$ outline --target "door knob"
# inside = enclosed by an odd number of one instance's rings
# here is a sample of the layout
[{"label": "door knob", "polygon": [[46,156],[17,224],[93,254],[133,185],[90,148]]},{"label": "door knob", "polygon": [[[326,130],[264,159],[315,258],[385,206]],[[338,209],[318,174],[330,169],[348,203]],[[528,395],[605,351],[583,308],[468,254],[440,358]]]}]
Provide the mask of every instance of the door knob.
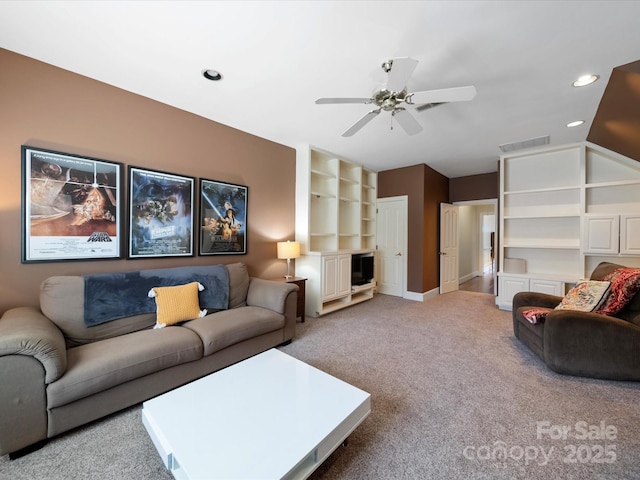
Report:
[{"label": "door knob", "polygon": [[396,256],[402,256],[402,252],[399,252],[394,255]]}]

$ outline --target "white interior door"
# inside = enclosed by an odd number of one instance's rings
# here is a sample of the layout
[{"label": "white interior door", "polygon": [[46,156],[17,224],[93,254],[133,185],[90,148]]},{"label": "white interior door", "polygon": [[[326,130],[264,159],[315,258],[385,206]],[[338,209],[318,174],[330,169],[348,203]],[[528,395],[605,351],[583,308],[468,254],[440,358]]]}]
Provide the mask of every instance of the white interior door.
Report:
[{"label": "white interior door", "polygon": [[405,290],[406,278],[406,252],[408,200],[406,196],[377,199],[377,229],[378,289],[380,293],[402,297]]},{"label": "white interior door", "polygon": [[459,207],[451,204],[441,203],[440,206],[441,219],[440,226],[440,293],[442,294],[458,290],[459,284],[459,248],[458,243],[459,211]]}]

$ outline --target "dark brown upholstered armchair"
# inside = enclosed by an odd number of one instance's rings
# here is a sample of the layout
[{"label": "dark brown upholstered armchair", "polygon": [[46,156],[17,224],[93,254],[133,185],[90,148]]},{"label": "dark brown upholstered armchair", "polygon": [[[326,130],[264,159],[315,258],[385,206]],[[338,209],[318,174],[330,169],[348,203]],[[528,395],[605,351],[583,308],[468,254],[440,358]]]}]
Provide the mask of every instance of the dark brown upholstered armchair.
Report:
[{"label": "dark brown upholstered armchair", "polygon": [[[548,313],[543,323],[531,324],[521,313],[531,307],[542,307],[553,308],[562,301],[562,297],[532,292],[521,292],[515,295],[513,302],[513,324],[515,336],[545,362],[549,368],[559,373],[584,377],[618,380],[640,380],[640,293],[636,294],[623,310],[614,317],[595,313],[566,310],[555,310]],[[592,273],[591,280],[600,280],[606,275],[622,265],[603,262]]]}]

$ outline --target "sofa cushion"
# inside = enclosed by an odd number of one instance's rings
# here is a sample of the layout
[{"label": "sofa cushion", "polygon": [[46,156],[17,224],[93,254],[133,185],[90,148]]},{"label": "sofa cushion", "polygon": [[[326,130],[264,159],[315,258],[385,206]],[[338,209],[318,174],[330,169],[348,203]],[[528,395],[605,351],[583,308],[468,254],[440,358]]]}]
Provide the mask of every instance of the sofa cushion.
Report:
[{"label": "sofa cushion", "polygon": [[40,307],[43,314],[53,322],[63,333],[68,347],[82,345],[99,340],[110,338],[145,329],[153,326],[156,320],[155,313],[142,314],[113,321],[87,328],[84,323],[84,279],[80,276],[52,276],[42,282],[40,293]]},{"label": "sofa cushion", "polygon": [[230,309],[245,306],[248,304],[246,303],[249,286],[250,281],[247,268],[245,264],[239,262],[226,265],[229,275],[229,303],[228,308]]},{"label": "sofa cushion", "polygon": [[283,328],[285,321],[284,315],[259,307],[247,306],[230,310],[223,311],[184,323],[182,327],[194,331],[201,339],[204,346],[204,357],[229,346],[257,336]]},{"label": "sofa cushion", "polygon": [[203,351],[201,339],[191,330],[180,327],[169,327],[161,329],[149,329],[72,348],[67,351],[67,369],[64,375],[56,381],[48,385],[47,390],[48,408],[58,407],[140,377],[177,365],[200,359]]},{"label": "sofa cushion", "polygon": [[198,292],[205,288],[198,282],[191,282],[184,285],[161,287],[155,287],[149,291],[148,296],[155,298],[157,309],[157,321],[154,328],[162,328],[185,321],[195,319],[206,315],[207,310],[200,310],[199,303]]}]

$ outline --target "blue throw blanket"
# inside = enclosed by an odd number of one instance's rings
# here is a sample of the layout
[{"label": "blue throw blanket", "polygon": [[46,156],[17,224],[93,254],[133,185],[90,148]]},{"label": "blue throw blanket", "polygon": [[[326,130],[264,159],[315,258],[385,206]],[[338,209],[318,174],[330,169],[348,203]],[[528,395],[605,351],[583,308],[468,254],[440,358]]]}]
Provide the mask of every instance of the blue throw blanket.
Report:
[{"label": "blue throw blanket", "polygon": [[229,296],[229,276],[227,268],[223,265],[180,267],[173,268],[144,270],[128,272],[96,274],[84,276],[85,291],[84,308],[84,317],[85,325],[90,327],[121,318],[147,313],[154,313],[156,309],[155,299],[148,297],[148,291],[155,287],[180,285],[195,281],[199,282],[205,287],[203,291],[199,292],[200,308],[214,311],[228,308]]}]

